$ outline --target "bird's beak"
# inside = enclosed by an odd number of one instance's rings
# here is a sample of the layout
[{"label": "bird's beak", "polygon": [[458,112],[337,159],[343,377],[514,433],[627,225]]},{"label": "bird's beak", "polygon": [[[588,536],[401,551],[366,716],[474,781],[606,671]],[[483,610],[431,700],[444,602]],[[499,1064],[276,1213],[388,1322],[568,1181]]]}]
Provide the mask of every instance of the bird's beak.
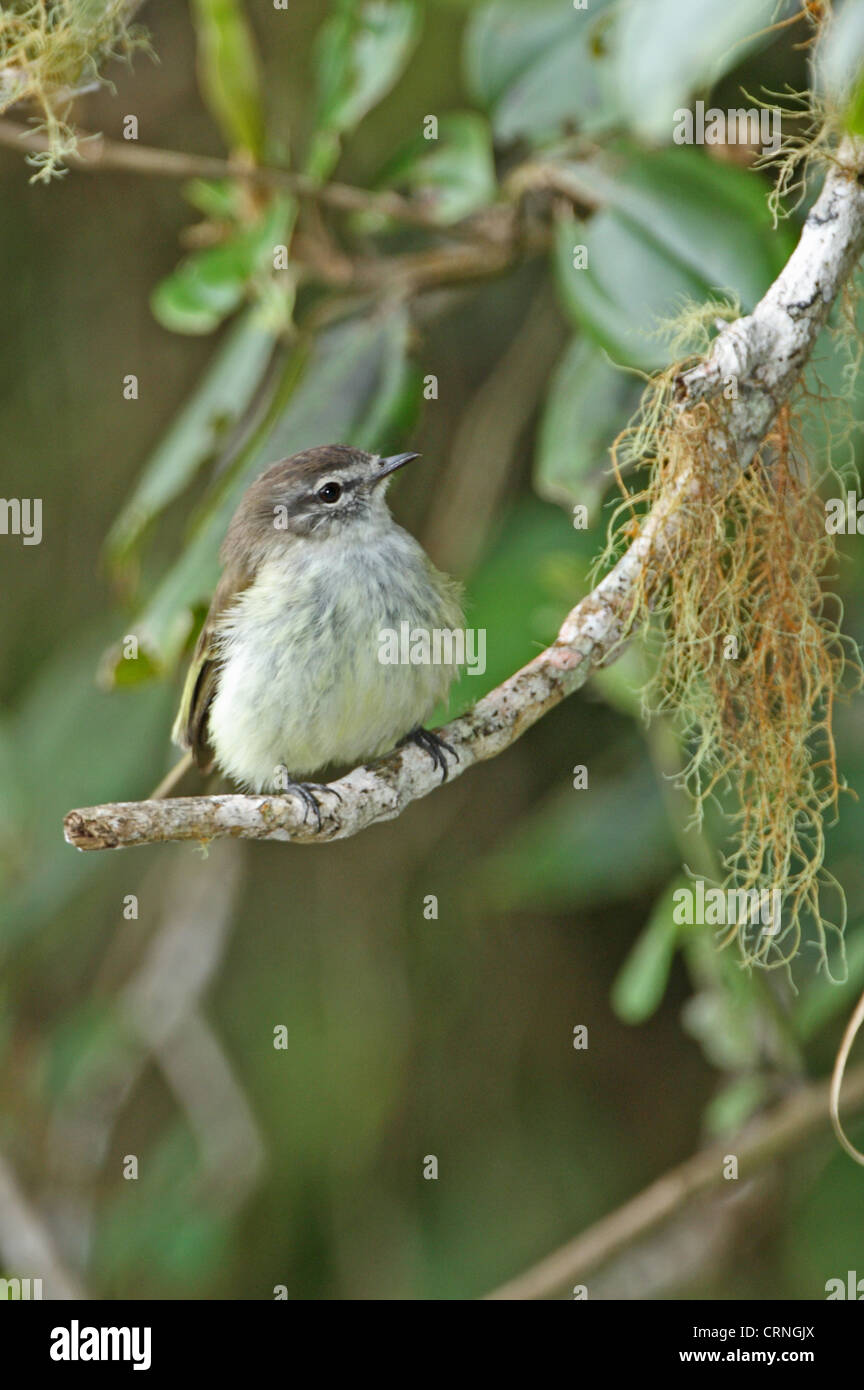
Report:
[{"label": "bird's beak", "polygon": [[421,456],[417,453],[413,452],[406,452],[387,457],[381,459],[381,466],[374,480],[376,483],[404,466],[404,465]]}]

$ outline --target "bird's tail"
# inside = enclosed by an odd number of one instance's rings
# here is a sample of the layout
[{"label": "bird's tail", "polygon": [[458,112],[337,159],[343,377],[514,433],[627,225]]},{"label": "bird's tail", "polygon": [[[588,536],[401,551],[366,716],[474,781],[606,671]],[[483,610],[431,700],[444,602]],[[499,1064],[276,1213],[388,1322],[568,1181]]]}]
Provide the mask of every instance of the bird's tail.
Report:
[{"label": "bird's tail", "polygon": [[185,774],[193,765],[193,756],[190,750],[174,765],[158,785],[150,794],[150,800],[167,798]]}]

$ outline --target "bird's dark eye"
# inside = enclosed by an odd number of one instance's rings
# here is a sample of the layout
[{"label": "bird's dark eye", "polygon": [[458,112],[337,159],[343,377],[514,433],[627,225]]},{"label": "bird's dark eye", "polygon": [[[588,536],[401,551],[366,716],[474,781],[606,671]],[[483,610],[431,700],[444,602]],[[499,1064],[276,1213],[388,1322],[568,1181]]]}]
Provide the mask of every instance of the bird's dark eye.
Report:
[{"label": "bird's dark eye", "polygon": [[318,490],[317,495],[320,500],[325,503],[332,504],[338,501],[342,494],[342,488],[337,482],[328,482]]}]

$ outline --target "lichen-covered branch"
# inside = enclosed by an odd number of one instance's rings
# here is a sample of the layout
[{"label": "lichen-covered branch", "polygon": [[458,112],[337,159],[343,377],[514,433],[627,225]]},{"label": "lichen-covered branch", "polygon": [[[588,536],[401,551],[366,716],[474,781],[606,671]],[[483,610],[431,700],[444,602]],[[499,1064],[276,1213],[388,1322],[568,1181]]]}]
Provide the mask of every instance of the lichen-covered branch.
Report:
[{"label": "lichen-covered branch", "polygon": [[719,395],[730,378],[737,383],[737,398],[729,401],[729,429],[742,469],[750,463],[779,409],[799,377],[838,294],[862,252],[862,217],[864,213],[864,142],[849,137],[841,144],[820,196],[807,217],[797,247],[753,313],[726,326],[717,337],[707,358],[679,379],[680,400],[688,405]]},{"label": "lichen-covered branch", "polygon": [[[802,371],[837,296],[864,248],[864,143],[847,139],[840,147],[787,266],[751,314],[722,328],[704,361],[682,374],[676,386],[681,411],[721,394],[731,377],[738,393],[724,405],[709,441],[717,469],[709,483],[718,488],[728,487],[751,460]],[[685,473],[656,503],[634,542],[597,587],[570,612],[553,644],[441,732],[459,756],[450,778],[503,751],[559,702],[582,686],[593,671],[619,654],[637,603],[659,589],[687,538],[687,508],[680,504],[690,488],[704,487],[708,480]],[[114,804],[71,811],[64,822],[67,841],[81,849],[113,848],[158,842],[233,837],[318,842],[348,837],[375,822],[390,819],[440,785],[440,776],[422,750],[408,745],[373,766],[359,768],[332,784],[340,797],[323,797],[320,829],[298,797],[230,795]]]}]

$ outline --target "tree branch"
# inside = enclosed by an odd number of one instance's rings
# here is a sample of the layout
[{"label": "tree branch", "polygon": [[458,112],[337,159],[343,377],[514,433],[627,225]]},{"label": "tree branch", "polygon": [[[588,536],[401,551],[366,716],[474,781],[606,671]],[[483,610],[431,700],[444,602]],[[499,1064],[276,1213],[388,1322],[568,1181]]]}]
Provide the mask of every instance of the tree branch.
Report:
[{"label": "tree branch", "polygon": [[[680,504],[689,491],[708,485],[726,489],[750,462],[802,371],[836,297],[864,248],[864,141],[844,140],[786,267],[752,313],[721,329],[704,361],[679,377],[678,396],[681,410],[721,393],[730,374],[737,379],[737,398],[729,402],[711,441],[718,464],[710,480],[685,473],[657,502],[632,545],[594,590],[571,611],[552,645],[441,732],[459,756],[450,778],[506,749],[549,710],[583,685],[593,671],[619,654],[638,595],[656,593],[687,540],[687,509]],[[341,799],[323,797],[321,826],[310,823],[308,812],[293,796],[225,796],[114,804],[71,811],[64,822],[67,841],[81,849],[100,849],[173,840],[208,840],[227,836],[312,842],[346,838],[375,822],[395,817],[411,802],[433,791],[440,781],[424,752],[410,745],[373,766],[359,768],[333,784]]]},{"label": "tree branch", "polygon": [[[94,171],[111,170],[172,179],[236,179],[310,199],[344,212],[374,212],[410,224],[441,232],[456,231],[470,234],[476,225],[478,237],[484,238],[482,223],[468,217],[461,223],[444,226],[422,199],[410,199],[390,190],[376,192],[335,181],[324,183],[302,173],[212,156],[193,154],[107,138],[101,134],[77,132],[77,149],[65,156],[65,161],[75,168]],[[0,145],[27,153],[41,153],[50,149],[50,141],[44,134],[12,120],[0,119]]]},{"label": "tree branch", "polygon": [[[392,190],[377,192],[338,182],[321,183],[303,173],[109,139],[99,134],[78,133],[79,147],[65,158],[75,168],[93,171],[110,170],[177,179],[238,179],[257,186],[280,190],[339,211],[373,213],[438,234],[442,242],[423,249],[381,258],[371,257],[327,256],[313,238],[303,242],[302,264],[308,277],[342,291],[363,293],[387,288],[409,294],[494,276],[509,268],[518,259],[545,252],[551,244],[551,228],[547,223],[523,226],[519,200],[534,187],[551,188],[551,184],[531,176],[532,164],[526,164],[524,181],[516,179],[520,165],[505,183],[505,198],[454,223],[442,224],[432,207],[421,198],[407,198]],[[0,118],[0,145],[37,154],[51,147],[46,136],[11,120]],[[583,209],[597,205],[589,190],[573,187],[569,196]]]},{"label": "tree branch", "polygon": [[[747,1181],[774,1159],[805,1141],[810,1135],[824,1126],[829,1110],[829,1082],[800,1088],[769,1113],[754,1120],[738,1137],[724,1140],[698,1153],[657,1180],[630,1201],[517,1278],[486,1296],[495,1301],[525,1301],[545,1298],[584,1281],[587,1275],[639,1238],[666,1222],[696,1197],[725,1186],[724,1160],[728,1154],[737,1157],[740,1180]],[[843,1099],[847,1110],[859,1110],[864,1104],[864,1064],[849,1075]]]}]

